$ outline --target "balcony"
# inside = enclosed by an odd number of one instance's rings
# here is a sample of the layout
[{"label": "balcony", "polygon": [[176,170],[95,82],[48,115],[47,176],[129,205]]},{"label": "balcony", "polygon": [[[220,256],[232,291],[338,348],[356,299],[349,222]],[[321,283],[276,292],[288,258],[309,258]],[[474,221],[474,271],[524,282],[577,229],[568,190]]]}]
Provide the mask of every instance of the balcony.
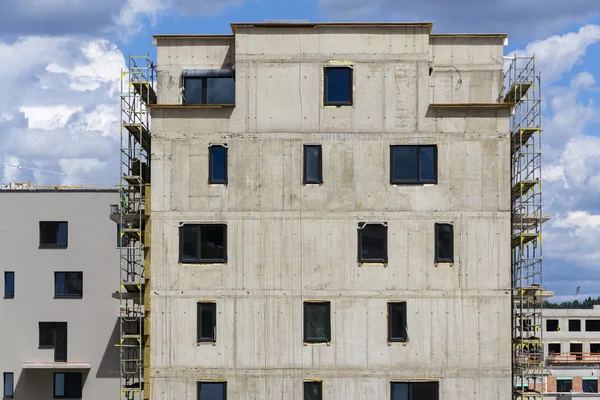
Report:
[{"label": "balcony", "polygon": [[579,365],[600,364],[600,353],[578,352],[567,352],[563,353],[550,353],[546,360],[548,365]]}]

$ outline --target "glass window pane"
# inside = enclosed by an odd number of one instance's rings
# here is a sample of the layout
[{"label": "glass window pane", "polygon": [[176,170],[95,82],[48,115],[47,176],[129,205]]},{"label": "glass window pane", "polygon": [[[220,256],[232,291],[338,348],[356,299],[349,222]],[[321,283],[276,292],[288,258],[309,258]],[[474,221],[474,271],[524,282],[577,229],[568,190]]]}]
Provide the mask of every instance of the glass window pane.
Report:
[{"label": "glass window pane", "polygon": [[3,389],[4,394],[3,395],[5,398],[12,397],[14,393],[13,394],[14,388],[14,377],[13,373],[4,373],[4,391]]},{"label": "glass window pane", "polygon": [[437,232],[437,260],[453,260],[453,232],[452,225],[448,224],[436,224]]},{"label": "glass window pane", "polygon": [[15,276],[14,272],[5,272],[4,277],[5,275],[5,297],[13,297],[14,295]]},{"label": "glass window pane", "polygon": [[434,400],[438,400],[438,382],[411,382],[411,394],[412,400],[421,399]]},{"label": "glass window pane", "polygon": [[57,225],[57,245],[62,246],[67,246],[68,224],[65,222],[59,222]]},{"label": "glass window pane", "polygon": [[56,273],[55,274],[55,296],[62,296],[66,295],[66,274],[62,272],[58,272]]},{"label": "glass window pane", "polygon": [[68,274],[67,286],[66,290],[68,295],[78,296],[82,295],[82,273],[77,272],[73,272]]},{"label": "glass window pane", "polygon": [[39,346],[54,346],[54,323],[48,322],[39,322]]},{"label": "glass window pane", "polygon": [[378,224],[374,224],[372,225],[366,225],[363,229],[359,231],[361,236],[361,261],[377,261],[386,262],[386,240],[387,230],[385,226]]},{"label": "glass window pane", "polygon": [[409,397],[409,384],[407,383],[393,383],[392,386],[392,400],[410,400]]},{"label": "glass window pane", "polygon": [[224,400],[225,396],[226,384],[218,382],[200,382],[199,385],[199,400]]},{"label": "glass window pane", "polygon": [[420,175],[419,177],[421,181],[430,182],[435,182],[435,148],[432,146],[425,146],[420,148]]},{"label": "glass window pane", "polygon": [[201,227],[201,258],[204,260],[224,260],[225,254],[224,231],[224,225],[205,225]]},{"label": "glass window pane", "polygon": [[210,159],[211,163],[211,171],[210,182],[224,182],[226,179],[226,151],[225,147],[221,146],[211,146],[210,149],[211,155]]},{"label": "glass window pane", "polygon": [[55,325],[55,341],[54,362],[67,362],[67,323],[61,322],[56,322]]},{"label": "glass window pane", "polygon": [[214,77],[210,78],[207,78],[207,104],[235,104],[235,81],[233,77]]},{"label": "glass window pane", "polygon": [[304,400],[322,400],[322,382],[304,382]]},{"label": "glass window pane", "polygon": [[214,323],[215,319],[216,305],[214,304],[205,303],[200,305],[201,309],[201,339],[207,339],[214,340]]},{"label": "glass window pane", "polygon": [[55,373],[54,378],[55,378],[54,387],[54,396],[58,397],[59,396],[65,396],[65,374],[63,373]]},{"label": "glass window pane", "polygon": [[312,145],[310,146],[304,146],[305,156],[305,179],[306,183],[322,183],[321,170],[321,146]]},{"label": "glass window pane", "polygon": [[597,379],[592,379],[594,380],[589,379],[585,379],[582,381],[583,385],[583,392],[586,393],[598,393],[598,383]]},{"label": "glass window pane", "polygon": [[40,245],[57,245],[57,230],[56,223],[52,222],[40,222]]},{"label": "glass window pane", "polygon": [[391,303],[390,309],[390,313],[391,335],[391,339],[403,339],[405,336],[405,303]]},{"label": "glass window pane", "polygon": [[81,397],[82,393],[82,373],[66,373],[65,376],[65,396],[70,397],[75,397],[73,398]]},{"label": "glass window pane", "polygon": [[198,236],[198,227],[195,225],[185,225],[180,228],[180,232],[182,243],[181,250],[182,248],[181,261],[194,261],[199,259]]},{"label": "glass window pane", "polygon": [[203,104],[203,94],[204,82],[203,78],[186,78],[184,84],[185,88],[185,95],[184,104]]},{"label": "glass window pane", "polygon": [[351,84],[351,68],[333,68],[329,67],[325,69],[326,77],[326,95],[325,104],[346,104],[351,103],[351,93],[352,89]]},{"label": "glass window pane", "polygon": [[391,169],[392,175],[392,182],[414,182],[418,181],[418,159],[417,146],[394,146],[391,148],[392,154],[392,165]]},{"label": "glass window pane", "polygon": [[329,341],[329,303],[305,303],[306,307],[306,340],[316,340]]}]

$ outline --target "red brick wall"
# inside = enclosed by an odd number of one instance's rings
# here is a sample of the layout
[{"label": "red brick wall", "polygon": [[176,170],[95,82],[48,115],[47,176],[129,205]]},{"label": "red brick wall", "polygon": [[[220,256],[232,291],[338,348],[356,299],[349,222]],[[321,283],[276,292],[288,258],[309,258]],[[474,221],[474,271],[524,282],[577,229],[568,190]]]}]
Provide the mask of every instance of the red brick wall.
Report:
[{"label": "red brick wall", "polygon": [[551,393],[556,392],[556,377],[550,376],[548,376],[546,380],[546,385],[545,392],[547,392]]},{"label": "red brick wall", "polygon": [[572,382],[573,393],[574,392],[582,392],[582,388],[583,386],[581,377],[573,377]]}]

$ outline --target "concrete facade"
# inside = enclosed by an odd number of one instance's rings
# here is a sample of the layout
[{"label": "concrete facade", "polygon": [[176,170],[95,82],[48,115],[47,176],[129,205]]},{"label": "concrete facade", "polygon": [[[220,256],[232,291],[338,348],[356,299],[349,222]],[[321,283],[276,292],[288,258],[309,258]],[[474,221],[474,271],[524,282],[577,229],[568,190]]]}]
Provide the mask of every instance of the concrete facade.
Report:
[{"label": "concrete facade", "polygon": [[[15,271],[15,298],[0,298],[0,314],[2,321],[2,339],[0,343],[0,372],[12,372],[14,376],[14,400],[54,400],[54,373],[67,372],[83,372],[83,400],[115,399],[119,397],[119,370],[118,335],[118,301],[111,298],[111,293],[118,288],[119,273],[115,268],[119,261],[119,252],[117,248],[117,231],[114,223],[108,219],[109,205],[118,202],[118,193],[114,191],[71,191],[61,190],[47,191],[1,190],[0,227],[0,250],[3,259],[2,271]],[[39,322],[67,322],[67,362],[54,362],[54,351],[49,348],[39,348]],[[68,221],[68,244],[66,248],[40,248],[40,221]],[[54,272],[81,271],[83,275],[83,298],[56,298]]]},{"label": "concrete facade", "polygon": [[[590,391],[596,387],[600,370],[600,306],[596,305],[593,309],[545,309],[543,312],[544,344],[547,374],[545,390],[546,394],[545,398],[552,399],[575,399],[580,398],[600,400],[600,394],[595,395]],[[557,382],[561,379],[571,381],[572,391],[567,393],[563,392],[557,393]],[[598,330],[587,330],[586,321],[598,321]],[[591,381],[593,386],[584,390],[584,386]],[[556,330],[554,321],[558,322],[560,330]],[[575,321],[579,321],[579,331]],[[552,352],[557,350],[561,350],[557,354]]]},{"label": "concrete facade", "polygon": [[[230,36],[155,36],[158,52],[158,106],[152,109],[151,357],[150,362],[152,399],[197,399],[197,381],[227,381],[227,399],[303,399],[302,386],[305,379],[322,379],[324,399],[390,399],[390,381],[439,380],[439,400],[505,400],[511,397],[510,184],[509,109],[501,105],[504,35],[430,35],[430,24],[301,25],[238,24]],[[181,70],[227,68],[235,65],[235,107],[208,108],[181,105]],[[209,265],[179,264],[178,225],[186,222],[227,223],[228,263]],[[390,144],[436,144],[438,153],[438,184],[420,185],[390,185]],[[362,221],[388,222],[388,264],[357,264],[357,224]],[[323,107],[323,66],[353,64],[354,105],[347,107]],[[320,300],[331,301],[331,343],[318,345],[303,344],[303,301]],[[196,302],[204,300],[217,302],[217,339],[215,344],[196,344]],[[387,343],[387,301],[407,301],[408,343]],[[324,184],[302,185],[302,144],[322,144]],[[447,222],[454,224],[454,264],[434,263],[434,223]],[[208,146],[227,143],[229,185],[208,185]]]}]

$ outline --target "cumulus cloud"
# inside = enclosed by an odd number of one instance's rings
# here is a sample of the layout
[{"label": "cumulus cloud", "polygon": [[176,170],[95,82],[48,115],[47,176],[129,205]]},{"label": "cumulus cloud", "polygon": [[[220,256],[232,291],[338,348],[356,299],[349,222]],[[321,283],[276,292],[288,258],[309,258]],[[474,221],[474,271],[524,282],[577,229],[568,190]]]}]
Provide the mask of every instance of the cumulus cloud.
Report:
[{"label": "cumulus cloud", "polygon": [[596,0],[575,0],[571,1],[557,0],[431,0],[412,1],[406,0],[374,0],[367,2],[360,0],[319,0],[321,12],[332,18],[350,18],[363,20],[369,18],[402,21],[434,21],[436,32],[463,32],[467,26],[469,32],[506,32],[512,34],[521,34],[527,37],[547,35],[575,23],[583,23],[600,14],[600,3]]},{"label": "cumulus cloud", "polygon": [[[82,175],[118,181],[120,123],[119,100],[121,69],[125,67],[124,56],[114,43],[103,39],[87,40],[72,38],[25,37],[11,43],[0,43],[0,56],[8,62],[0,65],[0,71],[6,78],[3,82],[5,91],[15,94],[9,98],[0,98],[0,108],[3,112],[0,122],[0,145],[2,149],[2,176],[5,182],[32,179],[38,183],[51,184],[63,183],[93,185],[99,183],[88,179],[77,179],[65,175]],[[43,171],[54,171],[62,173],[53,175]]]}]

